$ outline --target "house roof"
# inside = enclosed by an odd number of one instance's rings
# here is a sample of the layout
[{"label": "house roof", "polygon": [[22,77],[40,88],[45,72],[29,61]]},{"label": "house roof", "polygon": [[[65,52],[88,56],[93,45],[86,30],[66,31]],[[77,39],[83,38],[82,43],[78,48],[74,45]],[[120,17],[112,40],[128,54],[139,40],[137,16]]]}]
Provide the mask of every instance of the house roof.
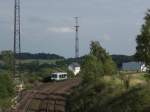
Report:
[{"label": "house roof", "polygon": [[126,62],[128,63],[123,63],[122,68],[124,70],[136,70],[140,69],[140,67],[145,63],[139,62]]}]

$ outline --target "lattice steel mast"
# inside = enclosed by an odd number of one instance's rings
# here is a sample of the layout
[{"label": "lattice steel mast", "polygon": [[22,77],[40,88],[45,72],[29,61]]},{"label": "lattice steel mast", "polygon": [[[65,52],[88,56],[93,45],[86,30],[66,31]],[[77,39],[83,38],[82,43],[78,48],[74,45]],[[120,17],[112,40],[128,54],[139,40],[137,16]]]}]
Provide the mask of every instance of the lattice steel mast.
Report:
[{"label": "lattice steel mast", "polygon": [[15,0],[14,11],[14,63],[13,61],[14,67],[13,74],[14,78],[19,78],[20,77],[20,73],[21,72],[17,71],[17,66],[18,68],[20,64],[20,60],[18,63],[17,61],[17,55],[19,59],[20,58],[21,48],[21,44],[20,29],[20,0]]},{"label": "lattice steel mast", "polygon": [[79,40],[78,33],[80,25],[79,27],[78,22],[78,17],[75,17],[75,21],[76,25],[74,26],[75,28],[75,33],[76,31],[75,38],[75,58],[79,58]]}]

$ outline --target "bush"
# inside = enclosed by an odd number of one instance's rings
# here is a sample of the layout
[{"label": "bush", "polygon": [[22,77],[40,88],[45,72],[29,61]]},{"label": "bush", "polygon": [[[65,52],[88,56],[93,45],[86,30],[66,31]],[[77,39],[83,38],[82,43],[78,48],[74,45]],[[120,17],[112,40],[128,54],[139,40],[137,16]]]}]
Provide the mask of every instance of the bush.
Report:
[{"label": "bush", "polygon": [[13,81],[10,76],[9,73],[3,73],[5,72],[1,73],[0,74],[0,107],[3,108],[1,107],[5,108],[5,106],[8,107],[6,106],[11,104],[10,98],[11,99],[15,94],[15,89],[14,91],[15,85],[14,87]]}]

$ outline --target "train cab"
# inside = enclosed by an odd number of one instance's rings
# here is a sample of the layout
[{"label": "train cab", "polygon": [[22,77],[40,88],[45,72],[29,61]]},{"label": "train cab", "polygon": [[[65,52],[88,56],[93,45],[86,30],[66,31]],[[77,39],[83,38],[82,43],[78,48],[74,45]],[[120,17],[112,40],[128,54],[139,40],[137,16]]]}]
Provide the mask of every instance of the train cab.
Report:
[{"label": "train cab", "polygon": [[57,73],[52,73],[51,76],[51,80],[59,81],[63,80],[67,80],[67,78],[68,80],[67,73],[63,72],[55,72]]}]

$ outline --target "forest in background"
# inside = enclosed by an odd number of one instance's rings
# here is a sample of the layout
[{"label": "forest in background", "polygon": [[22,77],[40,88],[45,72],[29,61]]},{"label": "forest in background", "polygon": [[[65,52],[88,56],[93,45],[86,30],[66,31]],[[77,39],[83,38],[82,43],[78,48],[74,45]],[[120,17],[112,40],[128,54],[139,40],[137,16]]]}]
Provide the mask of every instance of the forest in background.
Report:
[{"label": "forest in background", "polygon": [[[33,61],[39,60],[41,63],[54,64],[54,63],[61,64],[63,63],[68,65],[69,64],[75,61],[77,59],[73,58],[66,58],[62,56],[56,54],[42,53],[34,53],[36,54],[30,53],[21,53],[20,58],[21,59],[23,63],[29,63]],[[134,57],[132,54],[131,56],[118,54],[118,55],[113,54],[112,56],[111,54],[111,56],[113,60],[116,64],[119,69],[122,67],[122,63],[127,62],[135,61]],[[2,51],[0,54],[0,61],[4,60],[2,59],[2,55],[4,55],[4,52],[8,52],[6,51]],[[86,57],[84,56],[83,56],[78,59],[79,63],[83,62],[81,61]],[[17,57],[18,58],[19,58],[18,54]],[[7,51],[10,52],[12,51]]]}]

